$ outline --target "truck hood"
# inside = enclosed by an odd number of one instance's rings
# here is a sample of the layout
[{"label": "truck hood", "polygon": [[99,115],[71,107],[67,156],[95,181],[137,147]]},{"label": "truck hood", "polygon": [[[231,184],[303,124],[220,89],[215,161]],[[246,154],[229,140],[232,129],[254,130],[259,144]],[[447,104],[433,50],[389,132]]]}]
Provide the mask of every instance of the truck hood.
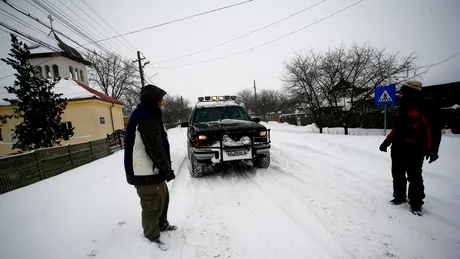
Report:
[{"label": "truck hood", "polygon": [[211,122],[205,123],[195,124],[193,125],[198,132],[227,132],[243,130],[251,130],[262,131],[266,130],[266,127],[258,123],[250,121],[234,120],[222,120],[220,121]]}]

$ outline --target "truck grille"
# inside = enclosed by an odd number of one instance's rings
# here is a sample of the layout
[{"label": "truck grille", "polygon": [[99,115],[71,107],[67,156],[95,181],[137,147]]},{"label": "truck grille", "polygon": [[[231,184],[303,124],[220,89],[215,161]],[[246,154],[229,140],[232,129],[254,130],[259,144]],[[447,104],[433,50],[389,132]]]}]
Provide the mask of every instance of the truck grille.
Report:
[{"label": "truck grille", "polygon": [[245,132],[228,132],[224,134],[228,135],[232,140],[237,141],[238,141],[245,136],[248,136],[252,141],[253,137],[253,132],[251,131],[247,131]]}]

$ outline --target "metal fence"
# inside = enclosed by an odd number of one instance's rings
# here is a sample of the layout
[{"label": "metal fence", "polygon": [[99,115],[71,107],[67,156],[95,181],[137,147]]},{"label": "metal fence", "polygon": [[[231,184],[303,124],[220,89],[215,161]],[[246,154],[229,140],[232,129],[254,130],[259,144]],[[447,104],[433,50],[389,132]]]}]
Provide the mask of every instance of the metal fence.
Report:
[{"label": "metal fence", "polygon": [[[113,152],[108,138],[103,139],[53,148],[40,149],[24,154],[5,157],[0,159],[0,194],[8,192],[40,181],[49,178],[107,156]],[[113,134],[108,136],[112,137]]]}]

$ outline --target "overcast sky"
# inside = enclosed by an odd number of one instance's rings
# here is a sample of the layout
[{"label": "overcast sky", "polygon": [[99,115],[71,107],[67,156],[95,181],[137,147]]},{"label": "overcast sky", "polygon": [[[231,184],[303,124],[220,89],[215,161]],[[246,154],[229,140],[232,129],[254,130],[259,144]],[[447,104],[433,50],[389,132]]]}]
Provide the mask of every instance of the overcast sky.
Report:
[{"label": "overcast sky", "polygon": [[[178,68],[160,68],[166,66],[177,66],[221,57],[253,47],[308,25],[352,4],[359,0],[329,0],[284,22],[242,39],[209,51],[168,63],[154,65],[159,62],[200,50],[234,38],[287,16],[323,0],[255,0],[249,3],[207,15],[130,35],[125,38],[144,54],[151,63],[146,69],[147,78],[153,76],[152,81],[172,95],[181,95],[195,103],[196,97],[204,95],[218,95],[233,94],[245,88],[252,88],[254,78],[259,89],[280,89],[284,86],[280,80],[283,69],[283,62],[290,60],[295,53],[305,50],[324,51],[333,46],[353,43],[369,43],[380,48],[386,47],[390,51],[398,51],[403,55],[417,50],[421,57],[417,61],[420,66],[439,62],[460,50],[460,0],[365,0],[351,8],[311,27],[278,41],[236,56],[212,62]],[[240,2],[240,0],[110,0],[85,0],[120,33],[132,31],[220,7]],[[422,80],[425,85],[439,84],[460,80],[460,56],[429,70]],[[70,1],[72,1],[99,21],[97,17],[79,0],[47,0],[68,14],[84,30],[94,33],[96,38],[104,38],[110,35],[103,30],[103,36],[63,6],[65,4],[96,27],[100,28]],[[133,60],[137,57],[135,52],[112,40],[105,42],[109,49]],[[31,5],[32,0],[13,0],[15,4],[46,21],[46,15]],[[50,40],[18,24],[0,13],[0,20],[46,41]],[[5,57],[9,50],[9,35],[1,31],[0,56]],[[0,7],[12,13],[43,30],[48,30],[0,2]],[[1,62],[0,67],[0,78],[13,73],[12,69]],[[86,42],[55,22],[55,27],[82,43]],[[14,77],[0,80],[0,85],[11,83]],[[63,38],[66,43],[73,44]]]}]

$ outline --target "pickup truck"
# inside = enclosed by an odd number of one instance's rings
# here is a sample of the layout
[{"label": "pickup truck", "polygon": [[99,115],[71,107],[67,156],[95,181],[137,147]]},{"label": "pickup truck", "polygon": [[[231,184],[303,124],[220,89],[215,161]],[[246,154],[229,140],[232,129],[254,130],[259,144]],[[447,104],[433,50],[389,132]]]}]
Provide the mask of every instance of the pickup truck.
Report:
[{"label": "pickup truck", "polygon": [[187,147],[188,155],[191,165],[191,173],[192,177],[201,177],[204,172],[204,167],[215,164],[239,161],[245,160],[252,161],[253,166],[259,168],[268,168],[270,164],[270,130],[260,123],[260,118],[251,118],[244,109],[236,100],[236,96],[207,96],[198,98],[199,102],[195,106],[192,111],[189,121],[181,123],[181,127],[187,128]]}]

